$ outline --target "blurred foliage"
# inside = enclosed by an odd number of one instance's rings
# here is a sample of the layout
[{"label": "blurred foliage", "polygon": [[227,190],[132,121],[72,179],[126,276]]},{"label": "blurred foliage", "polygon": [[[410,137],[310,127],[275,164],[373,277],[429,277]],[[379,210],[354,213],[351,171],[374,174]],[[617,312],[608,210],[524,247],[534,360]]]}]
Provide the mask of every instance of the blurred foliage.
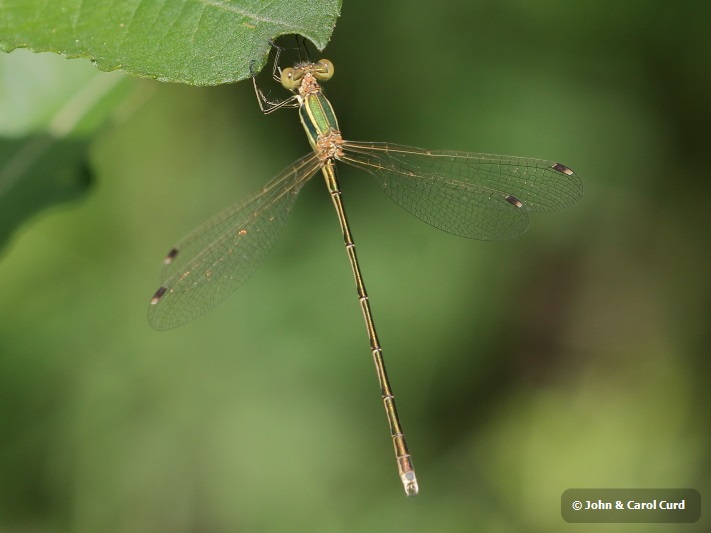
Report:
[{"label": "blurred foliage", "polygon": [[[711,262],[704,199],[709,191],[706,167],[710,39],[711,4],[650,2],[537,3],[449,1],[403,6],[363,0],[348,3],[326,56],[335,62],[336,74],[326,87],[347,139],[389,141],[429,148],[503,153],[560,160],[583,176],[586,197],[567,211],[533,216],[528,234],[518,241],[493,243],[461,239],[439,232],[393,205],[363,173],[343,169],[344,194],[388,366],[422,488],[419,497],[406,499],[399,483],[362,322],[333,209],[319,179],[304,189],[283,237],[264,266],[234,297],[199,319],[177,330],[157,334],[146,325],[145,308],[156,287],[161,258],[174,240],[223,207],[248,195],[309,148],[293,111],[261,116],[250,84],[201,88],[138,81],[149,96],[113,126],[93,136],[89,154],[98,182],[83,202],[35,218],[16,233],[0,264],[0,421],[0,525],[12,531],[579,531],[560,519],[560,494],[570,487],[693,487],[702,493],[702,519],[684,531],[709,531],[711,521],[705,498],[711,488],[710,363]],[[605,531],[674,531],[674,526],[605,524]],[[58,68],[91,67],[88,61],[56,59]]]},{"label": "blurred foliage", "polygon": [[118,69],[134,75],[197,85],[211,85],[242,80],[251,76],[250,63],[254,60],[260,68],[266,61],[270,47],[269,40],[285,34],[302,34],[322,49],[326,46],[340,11],[341,0],[273,0],[266,2],[251,0],[225,0],[219,1],[173,0],[169,2],[154,0],[124,0],[119,3],[94,0],[78,2],[71,0],[26,0],[22,2],[0,3],[0,49],[7,52],[23,46],[35,52],[51,51],[73,58],[89,58],[102,70],[110,71]]},{"label": "blurred foliage", "polygon": [[104,76],[83,64],[74,64],[67,68],[50,55],[36,56],[24,51],[10,56],[5,56],[0,64],[0,128],[2,135],[0,139],[0,247],[4,246],[12,233],[27,219],[41,210],[59,203],[78,198],[85,194],[93,180],[92,173],[87,161],[89,148],[98,131],[131,99],[133,83],[121,75]]}]

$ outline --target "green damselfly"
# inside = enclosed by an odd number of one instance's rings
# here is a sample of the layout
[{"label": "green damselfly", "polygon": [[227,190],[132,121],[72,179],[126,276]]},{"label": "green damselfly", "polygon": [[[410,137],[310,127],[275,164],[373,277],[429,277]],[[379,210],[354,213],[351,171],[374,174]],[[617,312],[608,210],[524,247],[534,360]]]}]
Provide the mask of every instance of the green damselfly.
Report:
[{"label": "green damselfly", "polygon": [[321,169],[336,210],[354,277],[393,441],[400,478],[408,496],[417,494],[418,486],[412,462],[397,412],[370,306],[343,203],[336,171],[336,161],[349,164],[372,175],[384,193],[408,211],[429,224],[444,231],[467,238],[497,240],[516,238],[527,230],[529,212],[557,210],[571,205],[582,197],[582,185],[578,176],[565,165],[552,161],[466,152],[434,151],[386,143],[348,141],[343,139],[332,106],[323,93],[319,83],[332,78],[334,70],[331,61],[303,62],[278,73],[276,53],[274,76],[293,96],[278,103],[268,101],[254,83],[260,107],[265,114],[283,107],[298,107],[301,121],[313,151],[282,171],[251,198],[220,213],[194,230],[175,245],[164,260],[161,286],[152,297],[148,312],[149,323],[156,329],[169,329],[186,323],[214,306],[234,291],[251,275],[273,247],[302,187]]}]

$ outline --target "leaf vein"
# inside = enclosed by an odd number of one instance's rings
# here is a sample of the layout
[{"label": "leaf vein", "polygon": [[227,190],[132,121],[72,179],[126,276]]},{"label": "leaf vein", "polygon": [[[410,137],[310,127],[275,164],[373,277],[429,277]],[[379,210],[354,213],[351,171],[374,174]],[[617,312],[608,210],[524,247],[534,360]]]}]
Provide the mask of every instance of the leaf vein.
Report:
[{"label": "leaf vein", "polygon": [[282,20],[278,20],[264,16],[260,16],[255,13],[251,13],[247,11],[239,9],[235,6],[226,4],[219,0],[196,0],[199,2],[209,6],[225,10],[251,19],[257,22],[265,22],[283,26],[288,25]]}]

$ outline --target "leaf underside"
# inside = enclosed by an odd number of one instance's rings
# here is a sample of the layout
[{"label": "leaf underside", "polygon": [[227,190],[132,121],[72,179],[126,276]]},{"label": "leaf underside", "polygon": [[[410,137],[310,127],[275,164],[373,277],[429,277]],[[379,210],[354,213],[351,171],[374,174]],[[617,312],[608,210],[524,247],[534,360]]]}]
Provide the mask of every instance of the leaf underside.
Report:
[{"label": "leaf underside", "polygon": [[121,70],[132,75],[195,85],[212,85],[239,81],[250,76],[250,63],[257,72],[266,62],[270,47],[269,41],[282,35],[297,34],[304,36],[321,50],[326,46],[340,11],[341,0],[130,0],[110,2],[104,0],[24,0],[20,2],[0,2],[0,50],[8,52],[18,48],[27,48],[35,52],[53,51],[69,58],[80,57],[91,59],[101,71]]}]

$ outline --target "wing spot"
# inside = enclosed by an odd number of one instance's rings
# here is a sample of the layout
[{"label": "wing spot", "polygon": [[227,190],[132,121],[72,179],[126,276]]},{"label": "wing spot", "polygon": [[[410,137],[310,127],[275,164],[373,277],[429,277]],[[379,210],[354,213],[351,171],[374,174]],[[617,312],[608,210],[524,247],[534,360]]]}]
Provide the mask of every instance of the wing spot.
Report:
[{"label": "wing spot", "polygon": [[156,305],[167,291],[167,287],[161,286],[156,292],[152,298],[150,302],[151,305]]},{"label": "wing spot", "polygon": [[179,252],[177,248],[172,248],[166,257],[163,262],[166,265],[170,265],[178,254]]},{"label": "wing spot", "polygon": [[523,203],[513,195],[507,195],[505,199],[510,203],[516,207],[518,208],[522,208],[523,207]]},{"label": "wing spot", "polygon": [[560,163],[556,163],[551,167],[555,170],[570,176],[574,174],[574,173],[571,169]]}]

